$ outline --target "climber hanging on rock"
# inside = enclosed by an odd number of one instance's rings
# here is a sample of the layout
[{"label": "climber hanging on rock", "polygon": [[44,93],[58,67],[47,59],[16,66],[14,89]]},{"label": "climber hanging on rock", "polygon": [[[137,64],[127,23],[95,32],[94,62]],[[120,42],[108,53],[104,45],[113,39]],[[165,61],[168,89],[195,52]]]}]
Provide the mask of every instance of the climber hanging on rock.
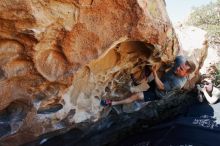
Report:
[{"label": "climber hanging on rock", "polygon": [[100,105],[105,107],[107,106],[111,106],[123,104],[128,104],[133,102],[137,100],[144,100],[145,102],[162,99],[163,98],[167,98],[173,95],[181,89],[185,84],[187,80],[187,76],[193,72],[194,72],[195,68],[195,64],[191,61],[186,60],[185,57],[181,56],[177,56],[175,60],[174,65],[170,70],[163,75],[161,79],[159,79],[157,72],[159,68],[159,66],[157,65],[153,65],[151,69],[154,80],[149,83],[150,86],[148,90],[146,91],[133,93],[131,96],[123,100],[117,101],[113,101],[109,99],[101,99]]}]

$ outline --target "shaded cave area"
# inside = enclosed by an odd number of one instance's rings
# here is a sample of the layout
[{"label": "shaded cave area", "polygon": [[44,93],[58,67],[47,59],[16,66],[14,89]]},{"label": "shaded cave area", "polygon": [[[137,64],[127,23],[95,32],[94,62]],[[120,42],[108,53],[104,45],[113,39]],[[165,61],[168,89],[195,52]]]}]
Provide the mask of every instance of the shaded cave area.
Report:
[{"label": "shaded cave area", "polygon": [[[83,110],[90,110],[93,103],[89,98],[93,97],[98,96],[102,98],[121,99],[125,98],[131,94],[130,87],[135,85],[134,84],[131,78],[131,73],[135,77],[137,82],[143,78],[143,70],[145,66],[150,64],[149,59],[152,59],[151,56],[154,50],[154,46],[150,44],[138,41],[126,41],[118,44],[112,48],[111,48],[102,56],[88,64],[74,75],[74,78],[78,78],[78,81],[73,81],[74,90],[70,97],[72,101],[77,103],[76,109],[71,109],[65,117],[57,117],[53,122],[51,118],[51,123],[57,125],[62,125],[63,128],[70,129],[67,127],[73,124],[73,123],[69,121],[69,117],[75,116],[79,109],[84,108]],[[0,110],[0,123],[2,128],[0,135],[1,139],[2,138],[8,137],[22,129],[20,128],[25,126],[23,121],[27,121],[27,114],[32,111],[29,110],[35,107],[36,113],[34,111],[33,114],[40,117],[54,118],[53,117],[57,112],[62,112],[62,109],[65,109],[65,100],[61,98],[61,93],[59,92],[66,88],[58,84],[44,83],[43,84],[41,80],[37,81],[36,79],[36,86],[39,91],[36,90],[33,94],[33,104],[31,104],[31,101],[21,100],[12,100],[5,109]],[[109,110],[104,110],[98,113],[98,118],[102,118],[109,114]],[[91,119],[86,119],[92,123],[94,114],[92,113]],[[80,102],[82,98],[87,98],[86,102]],[[84,97],[78,96],[83,92]],[[100,107],[99,102],[96,106]],[[79,111],[78,117],[81,116]],[[29,85],[30,90],[32,85]],[[94,78],[96,82],[95,81],[90,78]],[[80,86],[74,86],[76,85],[82,85]],[[96,122],[97,118],[95,114]],[[92,104],[88,106],[87,104]]]},{"label": "shaded cave area", "polygon": [[16,100],[12,102],[4,109],[0,111],[0,127],[2,128],[0,132],[0,137],[3,137],[16,133],[19,129],[23,123],[27,115],[31,108],[30,103],[30,102],[20,99],[22,100]]},{"label": "shaded cave area", "polygon": [[[112,69],[107,70],[107,74],[111,72],[110,76],[106,77],[109,81],[108,83],[103,82],[105,88],[101,94],[101,98],[115,100],[120,100],[129,97],[132,93],[145,91],[146,85],[143,85],[143,82],[147,82],[145,83],[148,84],[147,78],[151,75],[152,80],[151,69],[152,65],[161,64],[160,52],[155,49],[154,45],[147,43],[139,41],[127,41],[129,42],[124,42],[117,44],[114,48],[110,49],[108,53],[103,57],[108,59],[108,64],[111,64],[111,56],[114,51],[117,57],[117,60],[114,65],[112,65]],[[136,107],[134,106],[139,106],[141,107],[143,103],[140,104],[136,102],[135,103],[124,105],[114,106],[113,108],[117,113],[117,114],[125,112],[134,112]],[[104,112],[103,116],[107,115],[108,111],[107,109],[107,113]],[[115,68],[120,68],[120,70],[115,70]],[[101,60],[97,59],[102,63],[102,58]],[[161,69],[160,74],[161,76],[162,71]]]},{"label": "shaded cave area", "polygon": [[[41,135],[39,139],[34,142],[26,144],[27,145],[33,144],[34,145],[64,145],[68,146],[73,145],[109,145],[118,143],[117,138],[120,140],[129,135],[134,131],[139,132],[143,130],[143,127],[149,127],[158,123],[165,119],[170,118],[170,114],[177,115],[183,112],[185,106],[190,105],[193,101],[192,96],[185,93],[181,93],[181,98],[177,100],[179,96],[178,94],[171,98],[158,101],[153,101],[145,106],[144,106],[138,111],[132,109],[134,105],[121,106],[121,110],[119,113],[118,108],[104,108],[98,116],[99,120],[92,120],[96,118],[92,112],[90,106],[96,106],[100,107],[100,102],[93,103],[93,101],[88,99],[98,96],[102,98],[109,99],[118,100],[126,98],[133,93],[131,93],[130,88],[138,85],[135,85],[131,75],[139,82],[146,76],[144,71],[146,67],[150,70],[151,66],[156,63],[161,63],[161,60],[159,52],[155,52],[154,46],[150,44],[138,41],[129,41],[127,42],[123,42],[110,49],[101,57],[93,61],[75,75],[78,80],[79,81],[73,82],[73,88],[68,91],[71,91],[69,97],[78,97],[74,99],[68,100],[77,103],[76,108],[73,113],[70,111],[72,115],[68,114],[68,116],[73,116],[77,120],[81,120],[80,118],[86,113],[81,110],[89,111],[92,116],[88,119],[74,124],[73,128],[66,128],[42,135]],[[187,101],[184,106],[178,107],[180,102]],[[96,83],[92,83],[91,77],[97,81]],[[68,122],[68,118],[65,118],[62,122]],[[85,94],[79,94],[79,92],[83,92]],[[63,99],[66,103],[67,100]],[[108,140],[105,139],[109,136]]]},{"label": "shaded cave area", "polygon": [[[106,76],[110,82],[107,83],[103,95],[100,96],[103,98],[115,98],[116,100],[124,98],[129,95],[124,93],[129,92],[131,92],[131,87],[133,86],[137,86],[145,77],[146,70],[150,70],[152,63],[156,63],[154,61],[159,64],[160,58],[155,59],[153,60],[153,59],[152,55],[154,51],[154,47],[153,45],[138,41],[130,41],[128,42],[123,42],[117,45],[113,48],[109,50],[109,52],[103,57],[108,59],[108,60],[107,64],[116,63],[111,65],[112,67],[103,72],[111,72],[109,77]],[[112,58],[116,57],[115,62],[110,61],[112,56]],[[105,85],[105,81],[102,80],[101,83],[102,81]],[[111,54],[114,54],[114,53],[111,52],[115,52],[115,54],[115,56]],[[101,60],[98,62],[102,62],[102,58]]]},{"label": "shaded cave area", "polygon": [[[70,103],[75,106],[76,111],[74,116],[72,120],[79,123],[85,120],[92,119],[92,121],[96,121],[99,119],[108,115],[109,110],[105,110],[100,109],[100,99],[104,99],[119,100],[124,99],[131,95],[133,92],[144,91],[143,86],[138,86],[146,77],[150,75],[151,71],[151,66],[154,64],[160,64],[161,60],[159,52],[155,49],[154,45],[139,41],[125,41],[118,44],[111,48],[97,59],[92,61],[87,65],[80,70],[75,74],[72,86],[69,89],[69,93],[64,98],[65,103]],[[129,105],[127,108],[129,111]],[[137,88],[134,90],[132,89]]]},{"label": "shaded cave area", "polygon": [[[68,131],[62,130],[57,131],[44,135],[43,134],[41,138],[34,142],[26,144],[27,146],[31,144],[35,145],[50,146],[57,146],[61,145],[68,146],[75,146],[73,145],[81,146],[85,146],[89,145],[93,146],[112,145],[131,145],[136,143],[128,143],[128,141],[132,142],[137,134],[142,134],[146,134],[145,130],[149,132],[151,127],[162,124],[161,122],[172,120],[177,116],[183,114],[187,111],[190,106],[196,102],[194,98],[194,93],[181,93],[170,98],[152,102],[140,110],[132,113],[124,113],[118,114],[112,113],[94,123],[87,121],[77,124],[76,127]],[[147,139],[140,135],[140,139],[145,140]]]}]

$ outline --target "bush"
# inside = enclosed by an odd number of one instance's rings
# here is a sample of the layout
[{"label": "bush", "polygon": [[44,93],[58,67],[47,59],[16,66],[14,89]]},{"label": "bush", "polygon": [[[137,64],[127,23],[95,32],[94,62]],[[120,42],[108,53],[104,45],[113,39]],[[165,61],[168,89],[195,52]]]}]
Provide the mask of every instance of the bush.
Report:
[{"label": "bush", "polygon": [[191,25],[196,26],[203,29],[207,31],[210,39],[209,39],[211,43],[220,44],[220,0],[215,1],[217,2],[210,2],[209,4],[198,7],[193,8],[193,10],[189,16],[186,22],[187,25]]}]

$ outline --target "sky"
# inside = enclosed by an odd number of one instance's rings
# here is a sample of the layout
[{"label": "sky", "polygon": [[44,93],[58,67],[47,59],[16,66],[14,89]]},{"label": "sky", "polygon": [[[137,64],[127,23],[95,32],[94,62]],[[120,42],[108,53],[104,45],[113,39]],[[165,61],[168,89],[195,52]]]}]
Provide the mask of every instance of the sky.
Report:
[{"label": "sky", "polygon": [[192,7],[196,7],[207,4],[212,1],[213,2],[216,0],[164,0],[166,1],[166,5],[168,13],[169,16],[173,24],[175,24],[179,21],[181,21],[188,16],[192,8]]}]

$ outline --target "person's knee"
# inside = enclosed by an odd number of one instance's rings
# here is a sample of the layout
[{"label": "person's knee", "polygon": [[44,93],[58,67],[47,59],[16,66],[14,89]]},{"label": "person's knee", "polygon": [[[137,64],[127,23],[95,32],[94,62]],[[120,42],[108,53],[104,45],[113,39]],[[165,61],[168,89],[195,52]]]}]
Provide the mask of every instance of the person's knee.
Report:
[{"label": "person's knee", "polygon": [[136,100],[143,100],[144,98],[143,92],[137,92],[139,93],[134,93],[136,94],[132,97]]},{"label": "person's knee", "polygon": [[126,103],[130,103],[138,99],[138,97],[136,93],[132,95],[124,101],[126,101]]}]

